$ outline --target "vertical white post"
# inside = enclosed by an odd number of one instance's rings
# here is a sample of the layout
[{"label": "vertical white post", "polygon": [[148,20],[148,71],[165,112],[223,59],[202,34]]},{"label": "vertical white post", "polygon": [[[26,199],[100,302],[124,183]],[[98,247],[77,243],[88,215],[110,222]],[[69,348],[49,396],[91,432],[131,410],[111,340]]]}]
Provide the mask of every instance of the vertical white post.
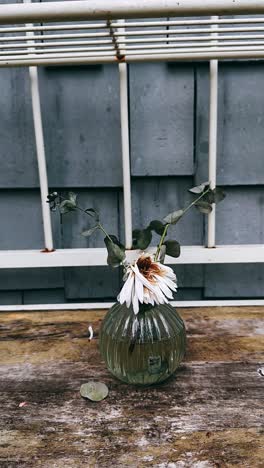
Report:
[{"label": "vertical white post", "polygon": [[48,190],[48,184],[46,164],[42,122],[40,100],[38,82],[38,74],[37,67],[29,67],[29,73],[31,85],[32,104],[35,135],[37,156],[39,176],[41,199],[43,223],[45,247],[48,251],[52,251],[53,249],[52,229],[51,224],[50,208],[47,202]]},{"label": "vertical white post", "polygon": [[[47,175],[45,151],[43,131],[42,121],[40,100],[38,78],[38,71],[36,66],[29,67],[29,72],[31,88],[32,105],[35,136],[36,146],[39,176],[41,199],[42,213],[44,234],[45,248],[49,251],[53,251],[53,243],[51,221],[50,210],[47,202],[48,190],[48,180]],[[31,38],[28,42],[31,45],[35,43],[32,39],[34,33],[32,32],[26,32],[27,36]],[[24,3],[31,3],[31,0],[24,0]],[[34,46],[30,49],[34,52]]]},{"label": "vertical white post", "polygon": [[[120,63],[119,66],[120,88],[120,104],[121,126],[122,155],[123,179],[123,187],[124,209],[125,233],[125,244],[127,249],[132,248],[132,217],[131,194],[131,185],[130,162],[129,128],[128,92],[128,88],[127,63]],[[124,52],[121,48],[120,53]],[[122,28],[120,28],[121,32]]]},{"label": "vertical white post", "polygon": [[[210,186],[213,190],[216,186],[217,158],[217,130],[218,98],[218,60],[210,60],[210,97],[209,120],[209,176]],[[208,216],[208,232],[207,247],[215,247],[215,233],[216,221],[215,204],[213,204],[212,212]],[[217,20],[219,16],[213,16],[212,19]],[[216,41],[211,41],[215,45]],[[217,35],[217,32],[211,35]]]}]

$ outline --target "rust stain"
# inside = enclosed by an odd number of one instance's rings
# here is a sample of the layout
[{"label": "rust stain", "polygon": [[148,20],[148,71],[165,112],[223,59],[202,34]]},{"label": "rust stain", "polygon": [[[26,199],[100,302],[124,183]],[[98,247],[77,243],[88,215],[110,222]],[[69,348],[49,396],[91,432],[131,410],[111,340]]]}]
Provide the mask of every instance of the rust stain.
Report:
[{"label": "rust stain", "polygon": [[120,62],[125,62],[126,60],[126,56],[124,55],[117,55],[116,58],[117,61]]},{"label": "rust stain", "polygon": [[51,250],[46,248],[44,249],[43,250],[42,248],[41,253],[51,253],[55,251],[55,249],[51,249]]}]

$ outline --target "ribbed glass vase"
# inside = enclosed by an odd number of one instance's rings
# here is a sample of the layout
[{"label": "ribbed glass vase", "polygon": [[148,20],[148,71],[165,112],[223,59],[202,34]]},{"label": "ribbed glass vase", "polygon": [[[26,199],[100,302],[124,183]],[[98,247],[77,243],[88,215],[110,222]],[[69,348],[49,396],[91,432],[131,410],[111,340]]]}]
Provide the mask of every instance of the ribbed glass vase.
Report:
[{"label": "ribbed glass vase", "polygon": [[150,385],[164,381],[174,373],[184,356],[186,347],[186,336],[184,323],[175,309],[169,304],[158,305],[154,306],[141,304],[139,313],[135,315],[132,308],[116,303],[107,313],[102,323],[99,338],[100,352],[110,372],[119,379],[127,383],[141,385]]}]

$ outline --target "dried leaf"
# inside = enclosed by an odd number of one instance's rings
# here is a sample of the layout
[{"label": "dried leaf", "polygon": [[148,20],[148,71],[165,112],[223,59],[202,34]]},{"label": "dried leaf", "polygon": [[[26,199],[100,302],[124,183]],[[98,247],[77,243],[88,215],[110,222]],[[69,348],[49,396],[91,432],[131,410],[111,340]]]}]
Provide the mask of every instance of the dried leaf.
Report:
[{"label": "dried leaf", "polygon": [[77,194],[73,192],[69,192],[69,200],[76,205],[77,195]]},{"label": "dried leaf", "polygon": [[100,401],[104,399],[108,396],[108,388],[104,383],[100,382],[97,382],[91,381],[89,382],[81,385],[80,392],[81,396],[90,400],[96,402]]},{"label": "dried leaf", "polygon": [[205,201],[200,200],[195,203],[196,208],[202,213],[204,214],[208,214],[212,211],[212,207],[211,204]]},{"label": "dried leaf", "polygon": [[108,252],[107,263],[113,267],[118,267],[125,258],[125,248],[114,235],[109,235],[110,239],[107,237],[103,238]]},{"label": "dried leaf", "polygon": [[202,198],[202,201],[205,201],[211,204],[214,203],[218,203],[222,201],[225,197],[226,195],[224,191],[219,187],[215,187],[214,189],[210,189]]},{"label": "dried leaf", "polygon": [[98,228],[97,224],[96,226],[93,227],[88,230],[84,231],[81,233],[84,237],[88,237],[92,235]]},{"label": "dried leaf", "polygon": [[76,209],[76,205],[73,201],[69,200],[63,200],[65,201],[61,202],[59,206],[61,214],[63,214],[67,213]]},{"label": "dried leaf", "polygon": [[218,203],[222,201],[226,196],[226,194],[223,190],[223,189],[219,187],[215,187],[214,191],[213,189],[214,197],[214,203]]},{"label": "dried leaf", "polygon": [[176,258],[180,256],[180,246],[179,242],[178,242],[174,240],[168,240],[164,242],[164,244],[166,247],[166,254],[168,255]]},{"label": "dried leaf", "polygon": [[133,248],[136,249],[145,250],[149,245],[152,239],[152,234],[151,229],[147,228],[146,229],[140,230],[134,230],[133,233]]},{"label": "dried leaf", "polygon": [[189,188],[189,192],[196,194],[201,194],[205,189],[206,188],[209,186],[209,181],[205,182],[201,184],[190,189]]},{"label": "dried leaf", "polygon": [[164,230],[165,226],[161,221],[157,220],[152,220],[154,221],[151,221],[148,227],[149,229],[154,231],[155,232],[159,235],[162,235]]},{"label": "dried leaf", "polygon": [[89,215],[93,217],[94,217],[96,222],[99,223],[99,213],[93,208],[89,208],[85,209],[85,212]]},{"label": "dried leaf", "polygon": [[175,224],[179,221],[183,214],[183,210],[177,210],[167,215],[163,220],[166,224]]}]

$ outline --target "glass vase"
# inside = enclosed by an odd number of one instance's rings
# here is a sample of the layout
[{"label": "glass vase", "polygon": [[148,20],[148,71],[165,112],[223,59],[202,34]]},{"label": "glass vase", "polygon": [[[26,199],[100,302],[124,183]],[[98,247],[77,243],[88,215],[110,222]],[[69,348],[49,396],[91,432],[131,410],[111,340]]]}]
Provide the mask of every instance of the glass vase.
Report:
[{"label": "glass vase", "polygon": [[184,356],[186,348],[186,335],[184,323],[174,307],[169,304],[157,305],[141,305],[138,315],[134,314],[132,307],[127,308],[125,304],[116,303],[107,313],[102,323],[99,336],[100,352],[110,372],[119,379],[129,384],[144,385],[157,384],[167,379],[174,373]]}]

